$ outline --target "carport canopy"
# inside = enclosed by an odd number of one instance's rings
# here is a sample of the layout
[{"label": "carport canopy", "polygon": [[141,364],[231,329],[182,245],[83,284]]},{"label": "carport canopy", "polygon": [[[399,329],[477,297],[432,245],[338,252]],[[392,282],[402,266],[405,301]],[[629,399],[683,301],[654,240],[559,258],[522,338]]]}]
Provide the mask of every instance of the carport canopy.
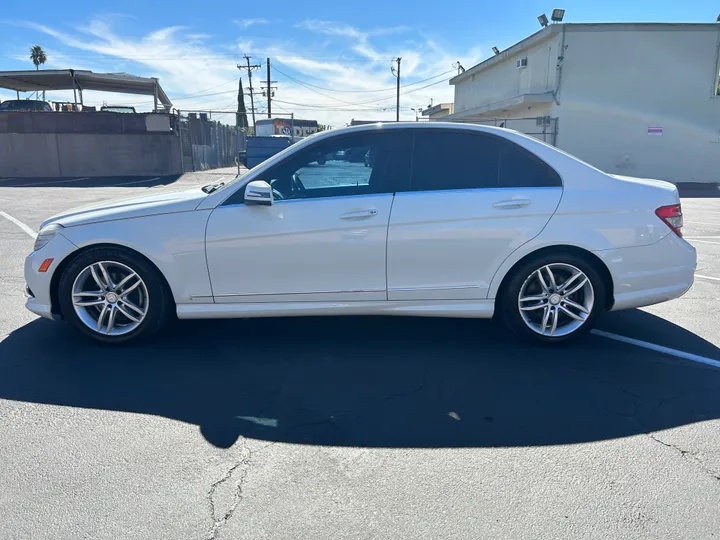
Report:
[{"label": "carport canopy", "polygon": [[160,85],[158,79],[135,76],[125,73],[95,73],[91,71],[68,69],[64,70],[42,70],[0,71],[0,87],[18,92],[27,92],[57,90],[80,90],[82,103],[82,90],[94,90],[119,93],[149,95],[154,96],[157,110],[157,101],[161,103],[166,110],[170,110],[172,103]]}]

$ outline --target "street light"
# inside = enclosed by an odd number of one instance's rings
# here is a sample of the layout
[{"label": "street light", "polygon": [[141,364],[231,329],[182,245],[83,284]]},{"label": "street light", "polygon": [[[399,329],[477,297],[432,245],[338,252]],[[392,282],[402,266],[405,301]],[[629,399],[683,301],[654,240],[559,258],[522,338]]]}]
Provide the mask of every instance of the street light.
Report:
[{"label": "street light", "polygon": [[551,16],[551,20],[554,22],[560,22],[562,21],[564,17],[565,11],[564,9],[553,9]]},{"label": "street light", "polygon": [[537,18],[542,27],[544,27],[548,26],[549,22],[547,17],[544,13],[537,17]]},{"label": "street light", "polygon": [[424,108],[420,107],[415,108],[411,107],[411,110],[415,112],[416,120],[417,123],[419,121],[418,114],[418,113],[422,114],[423,109]]}]

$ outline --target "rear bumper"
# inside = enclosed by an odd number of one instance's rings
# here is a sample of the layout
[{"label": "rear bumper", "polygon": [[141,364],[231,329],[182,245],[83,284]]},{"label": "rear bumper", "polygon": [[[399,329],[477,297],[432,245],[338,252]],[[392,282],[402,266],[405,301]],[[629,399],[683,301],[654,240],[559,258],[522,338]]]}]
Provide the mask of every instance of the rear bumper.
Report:
[{"label": "rear bumper", "polygon": [[695,248],[686,241],[671,233],[652,245],[600,251],[593,252],[604,261],[610,271],[614,284],[614,303],[611,310],[635,308],[654,304],[680,297],[692,286],[697,260]]}]

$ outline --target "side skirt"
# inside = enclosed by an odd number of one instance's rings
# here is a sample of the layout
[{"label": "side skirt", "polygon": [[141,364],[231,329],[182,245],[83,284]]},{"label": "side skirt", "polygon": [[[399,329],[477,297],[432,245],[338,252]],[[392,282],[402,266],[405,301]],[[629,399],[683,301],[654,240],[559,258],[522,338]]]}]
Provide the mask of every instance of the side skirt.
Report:
[{"label": "side skirt", "polygon": [[419,301],[338,302],[252,303],[192,304],[178,304],[177,313],[179,319],[249,318],[258,317],[293,316],[369,315],[393,315],[470,318],[492,318],[494,310],[494,299],[484,300],[458,301],[454,300],[441,301],[437,300],[429,302]]}]

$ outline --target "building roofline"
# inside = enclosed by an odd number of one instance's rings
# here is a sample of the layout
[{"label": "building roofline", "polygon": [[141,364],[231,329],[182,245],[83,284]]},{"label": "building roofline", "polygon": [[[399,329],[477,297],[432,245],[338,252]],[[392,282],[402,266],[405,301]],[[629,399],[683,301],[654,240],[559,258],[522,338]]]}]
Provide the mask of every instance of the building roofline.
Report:
[{"label": "building roofline", "polygon": [[720,30],[720,23],[674,23],[654,22],[650,23],[644,22],[610,22],[606,23],[555,23],[543,28],[507,48],[500,53],[489,58],[479,63],[449,80],[449,84],[454,85],[477,73],[489,68],[542,41],[563,30],[576,32],[589,31],[596,29],[607,30],[613,29],[620,30],[635,30],[646,31],[676,29],[680,30],[690,28],[708,30]]}]

